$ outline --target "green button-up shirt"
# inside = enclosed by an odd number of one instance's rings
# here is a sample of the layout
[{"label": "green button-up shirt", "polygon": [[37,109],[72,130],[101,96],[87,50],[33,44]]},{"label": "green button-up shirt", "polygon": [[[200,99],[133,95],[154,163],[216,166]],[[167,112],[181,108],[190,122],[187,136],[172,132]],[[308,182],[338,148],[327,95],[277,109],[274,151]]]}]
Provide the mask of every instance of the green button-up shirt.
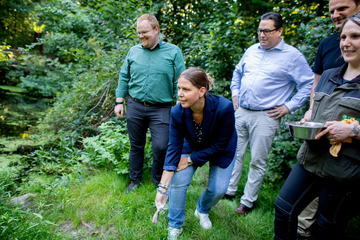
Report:
[{"label": "green button-up shirt", "polygon": [[172,102],[174,99],[174,95],[178,100],[177,91],[177,79],[181,72],[185,70],[184,60],[180,49],[174,45],[160,40],[157,46],[152,50],[145,48],[140,44],[132,47],[128,53],[120,72],[118,87],[116,90],[116,97],[124,98],[128,95],[140,101],[154,104],[159,103]]}]

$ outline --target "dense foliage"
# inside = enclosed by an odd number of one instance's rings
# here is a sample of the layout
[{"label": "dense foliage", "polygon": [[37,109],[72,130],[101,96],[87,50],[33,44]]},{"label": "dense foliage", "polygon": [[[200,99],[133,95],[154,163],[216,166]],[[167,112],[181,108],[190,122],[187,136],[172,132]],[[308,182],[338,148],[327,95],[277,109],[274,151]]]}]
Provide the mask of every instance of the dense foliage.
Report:
[{"label": "dense foliage", "polygon": [[[187,67],[202,67],[216,79],[213,92],[231,99],[230,84],[233,70],[246,49],[257,41],[256,31],[262,14],[273,10],[282,14],[284,21],[283,36],[286,42],[298,48],[305,56],[309,64],[313,65],[319,42],[334,31],[333,25],[330,21],[327,7],[328,1],[298,0],[237,0],[233,1],[203,0],[151,0],[147,1],[127,0],[0,0],[0,84],[19,85],[29,95],[53,97],[53,106],[32,133],[32,138],[49,139],[48,143],[29,154],[24,160],[25,171],[18,176],[8,172],[0,172],[0,238],[47,239],[49,235],[51,223],[39,213],[26,212],[22,209],[5,204],[13,194],[21,192],[14,180],[27,181],[27,186],[38,191],[47,190],[46,196],[55,199],[56,209],[51,209],[51,214],[71,216],[80,224],[80,216],[85,203],[91,214],[104,207],[97,217],[101,223],[106,214],[111,224],[123,223],[119,227],[119,232],[128,227],[134,238],[139,238],[132,231],[134,222],[141,223],[140,228],[152,233],[154,229],[144,221],[137,220],[147,218],[150,207],[143,207],[151,185],[143,185],[143,191],[133,207],[131,197],[123,197],[119,205],[119,198],[128,178],[120,175],[128,172],[129,142],[127,134],[125,118],[116,118],[113,113],[114,92],[117,85],[119,71],[129,49],[139,42],[135,34],[137,17],[144,13],[152,13],[159,19],[162,39],[180,46]],[[259,219],[265,217],[269,223],[265,226],[272,226],[273,210],[273,201],[279,188],[296,161],[296,153],[302,141],[290,136],[286,122],[301,119],[308,105],[294,114],[282,118],[280,134],[275,138],[269,159],[264,188],[276,189],[276,191],[264,191],[257,201],[261,207],[255,215],[228,221],[229,217],[222,218],[224,226],[231,226],[230,240],[235,228],[237,237],[261,239],[272,237],[272,229],[263,230]],[[69,182],[79,182],[99,169],[110,170],[111,179],[100,181],[102,187],[97,187],[90,181],[85,191],[77,191],[76,186],[62,190],[60,186],[68,186]],[[151,144],[149,135],[145,151],[145,168],[151,166]],[[42,185],[30,178],[35,175],[56,180]],[[205,169],[193,180],[206,187],[204,175]],[[196,204],[195,197],[200,189],[189,190],[190,203]],[[114,217],[125,216],[130,219],[116,218],[116,223],[111,222]],[[111,194],[115,196],[112,204],[107,201]],[[222,231],[216,234],[211,236],[224,236]],[[252,231],[255,225],[262,231]],[[109,182],[108,188],[103,187],[104,182]],[[224,205],[217,210],[222,214]],[[40,200],[39,211],[44,204]],[[234,207],[229,205],[225,213]],[[54,193],[57,188],[62,194]],[[138,215],[140,209],[146,212]],[[99,194],[99,188],[105,192]],[[150,175],[146,168],[144,173]]]},{"label": "dense foliage", "polygon": [[[130,143],[129,139],[127,135],[127,131],[126,127],[121,124],[117,124],[112,121],[108,121],[98,126],[101,132],[98,136],[89,137],[83,140],[85,150],[82,154],[82,161],[87,164],[93,167],[111,169],[115,171],[116,173],[121,174],[129,173],[129,157]],[[144,160],[144,167],[147,168],[152,166],[152,157],[151,144],[147,144],[145,147]],[[150,133],[148,133],[147,138],[147,142],[150,143]]]},{"label": "dense foliage", "polygon": [[30,44],[34,39],[36,35],[36,29],[35,25],[36,19],[35,13],[33,11],[36,4],[41,1],[33,0],[0,0],[0,45],[4,42],[14,47],[23,47],[27,44]]},{"label": "dense foliage", "polygon": [[[127,157],[109,141],[113,138],[119,138],[117,144],[121,144],[122,151],[128,151],[126,131],[117,129],[116,124],[123,127],[126,119],[117,119],[113,113],[114,92],[117,85],[118,73],[129,49],[138,42],[135,34],[137,17],[144,13],[153,13],[159,20],[163,39],[178,45],[182,50],[187,67],[195,66],[203,68],[215,78],[216,84],[213,92],[231,99],[231,93],[229,87],[233,69],[240,59],[246,48],[257,41],[256,31],[260,17],[264,12],[273,11],[281,13],[284,19],[284,27],[283,36],[286,42],[298,47],[312,66],[319,42],[333,31],[327,12],[327,1],[278,1],[256,0],[220,1],[214,0],[140,1],[55,0],[39,2],[29,0],[28,14],[36,25],[38,31],[42,33],[36,41],[25,46],[21,54],[17,53],[10,64],[3,64],[1,68],[6,71],[6,80],[14,82],[20,80],[19,85],[29,93],[54,97],[54,104],[37,129],[57,145],[52,149],[58,149],[58,153],[52,152],[45,147],[32,154],[34,158],[47,162],[58,158],[58,154],[68,162],[81,161],[104,167],[111,163],[120,172],[127,172],[120,165],[126,163]],[[295,157],[299,142],[289,136],[285,124],[281,134],[274,143],[269,165],[270,173],[268,181],[274,183],[284,178]],[[299,114],[285,118],[289,119],[300,118]],[[41,49],[42,55],[36,54],[36,49]],[[117,123],[106,125],[109,120]],[[17,46],[15,39],[10,45]],[[0,4],[10,4],[6,1]],[[110,144],[106,150],[105,144]],[[287,151],[286,156],[281,151]],[[61,171],[54,172],[61,175]],[[75,148],[79,150],[68,151]],[[113,127],[113,132],[108,130]]]}]

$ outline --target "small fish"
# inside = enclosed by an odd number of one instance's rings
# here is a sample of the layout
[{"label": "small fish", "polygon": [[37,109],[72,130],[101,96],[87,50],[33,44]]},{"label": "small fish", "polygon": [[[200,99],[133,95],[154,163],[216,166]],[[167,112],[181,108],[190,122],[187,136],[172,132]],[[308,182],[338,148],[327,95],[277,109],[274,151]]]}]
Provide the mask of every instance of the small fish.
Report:
[{"label": "small fish", "polygon": [[154,215],[152,221],[154,223],[158,223],[159,218],[159,214],[162,209],[164,209],[165,205],[167,201],[167,197],[168,197],[167,195],[163,195],[159,193],[157,194],[157,198],[155,198],[155,205],[157,209],[157,210]]},{"label": "small fish", "polygon": [[161,209],[158,209],[155,213],[152,220],[153,223],[158,223],[159,218],[159,214]]}]

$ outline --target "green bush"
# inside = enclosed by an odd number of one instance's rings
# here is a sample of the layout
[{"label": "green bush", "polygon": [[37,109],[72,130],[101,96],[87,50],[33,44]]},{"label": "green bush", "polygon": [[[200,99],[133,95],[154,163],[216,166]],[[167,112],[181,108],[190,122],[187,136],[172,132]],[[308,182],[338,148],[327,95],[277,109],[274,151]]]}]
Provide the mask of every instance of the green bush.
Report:
[{"label": "green bush", "polygon": [[27,178],[32,174],[39,175],[47,175],[57,177],[73,177],[75,178],[87,174],[90,169],[84,168],[81,157],[82,151],[77,147],[78,136],[75,137],[70,134],[59,135],[61,134],[51,135],[49,133],[45,136],[50,139],[50,142],[43,139],[43,136],[31,136],[34,141],[37,137],[40,141],[47,142],[33,151],[25,156],[22,162],[25,164],[23,168],[27,171],[23,173],[23,181],[28,180]]},{"label": "green bush", "polygon": [[328,12],[326,12],[324,17],[314,17],[308,24],[301,23],[298,28],[298,33],[299,31],[298,37],[301,41],[296,45],[300,51],[304,54],[310,66],[314,65],[316,54],[318,47],[321,41],[335,32],[335,28],[333,23],[332,23]]},{"label": "green bush", "polygon": [[[56,96],[57,93],[63,91],[71,86],[73,80],[73,76],[69,72],[68,66],[59,62],[57,58],[55,59],[51,59],[46,57],[29,54],[23,58],[22,66],[27,68],[20,77],[21,84],[17,85],[22,88],[28,93],[39,96]],[[11,71],[9,75],[13,73],[15,71]]]},{"label": "green bush", "polygon": [[[96,136],[83,139],[84,151],[82,155],[83,162],[93,167],[105,169],[112,169],[119,174],[124,174],[129,173],[129,159],[130,143],[126,126],[121,124],[117,124],[113,121],[108,121],[99,125],[100,134]],[[145,147],[144,162],[144,168],[152,168],[152,155],[151,148],[150,135],[148,132],[147,137],[147,143]]]}]

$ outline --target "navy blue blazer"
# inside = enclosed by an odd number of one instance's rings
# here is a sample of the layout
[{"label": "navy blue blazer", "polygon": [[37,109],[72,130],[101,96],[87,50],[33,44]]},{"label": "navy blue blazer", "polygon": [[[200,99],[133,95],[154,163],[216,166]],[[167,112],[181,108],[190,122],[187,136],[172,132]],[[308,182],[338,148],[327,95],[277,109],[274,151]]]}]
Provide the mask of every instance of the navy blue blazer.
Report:
[{"label": "navy blue blazer", "polygon": [[171,111],[169,142],[163,170],[176,171],[182,153],[192,153],[191,160],[195,166],[202,166],[208,161],[216,164],[223,168],[228,167],[236,154],[237,136],[235,124],[234,108],[232,102],[221,96],[210,94],[205,98],[204,114],[202,124],[202,143],[198,144],[196,140],[195,129],[191,109],[182,107],[180,103],[173,107]]}]

